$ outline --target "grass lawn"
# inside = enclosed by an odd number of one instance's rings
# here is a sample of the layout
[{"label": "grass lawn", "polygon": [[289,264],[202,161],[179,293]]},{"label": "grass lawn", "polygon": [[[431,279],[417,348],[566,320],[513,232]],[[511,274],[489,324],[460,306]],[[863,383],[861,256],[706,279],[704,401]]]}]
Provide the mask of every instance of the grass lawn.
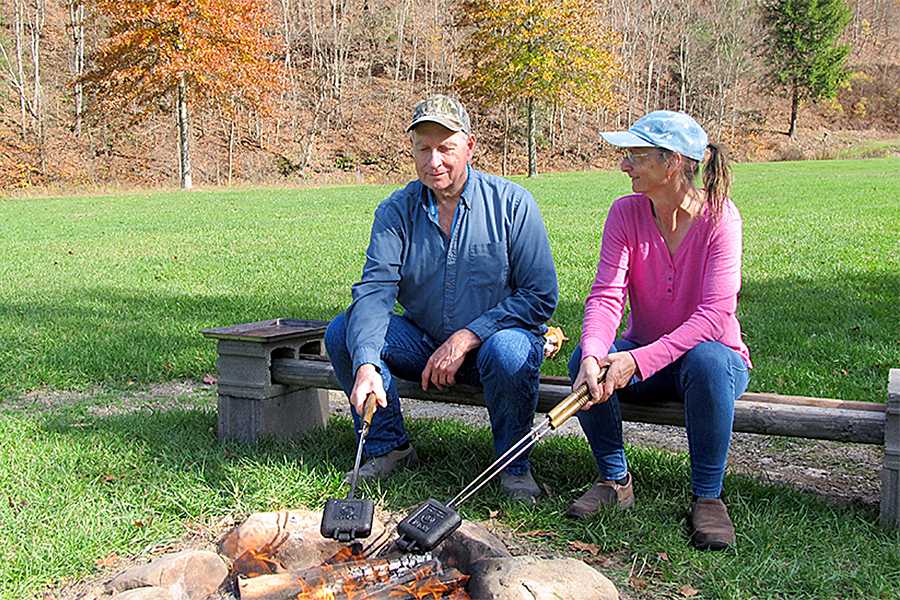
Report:
[{"label": "grass lawn", "polygon": [[[301,190],[222,191],[0,201],[0,257],[0,424],[0,598],[27,598],[59,578],[84,576],[108,553],[134,554],[149,544],[182,536],[187,523],[258,510],[317,504],[340,491],[340,473],[352,459],[352,433],[347,421],[333,420],[334,435],[314,436],[295,446],[224,447],[215,443],[212,399],[185,398],[182,411],[98,412],[97,407],[120,404],[123,391],[177,378],[198,378],[214,369],[214,345],[197,334],[199,328],[283,316],[328,319],[347,306],[350,286],[360,272],[373,208],[392,188],[372,186]],[[750,390],[883,402],[888,368],[900,366],[900,327],[896,315],[900,282],[900,159],[738,165],[734,195],[745,221],[744,282],[739,313],[754,362]],[[559,519],[564,506],[587,482],[593,467],[585,444],[575,438],[544,442],[534,455],[538,471],[557,493],[533,510],[505,506],[501,520],[521,530],[555,529],[560,534],[549,542],[562,551],[574,540],[598,544],[604,552],[644,566],[656,595],[678,597],[678,587],[689,583],[707,597],[895,597],[900,586],[900,536],[878,531],[873,510],[831,507],[807,495],[734,476],[727,482],[728,498],[740,535],[737,552],[721,555],[697,553],[685,547],[682,520],[689,495],[686,458],[646,449],[630,449],[641,502],[634,511],[575,525]],[[549,230],[560,276],[561,300],[556,319],[574,340],[579,334],[583,299],[594,274],[603,218],[613,198],[628,190],[624,176],[613,173],[550,174],[524,183],[539,200]],[[481,465],[489,462],[488,433],[451,422],[412,424],[422,453],[430,464],[445,466],[472,445]],[[369,490],[395,510],[421,500],[422,490],[442,498],[479,470],[465,465],[439,476],[423,469]],[[44,411],[18,399],[26,390],[95,389],[89,398]],[[488,492],[466,509],[467,516],[482,518],[500,499]],[[566,356],[544,366],[548,374],[564,374]],[[610,573],[623,590],[627,587],[627,568]]]}]

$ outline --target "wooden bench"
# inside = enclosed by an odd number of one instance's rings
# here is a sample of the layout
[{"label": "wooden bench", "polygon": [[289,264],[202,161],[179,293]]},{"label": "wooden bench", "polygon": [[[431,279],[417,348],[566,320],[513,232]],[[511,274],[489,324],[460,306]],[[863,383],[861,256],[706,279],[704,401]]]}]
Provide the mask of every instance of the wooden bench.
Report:
[{"label": "wooden bench", "polygon": [[[289,439],[326,424],[329,411],[327,390],[341,390],[332,368],[324,355],[323,338],[327,322],[290,319],[277,319],[204,330],[203,334],[218,341],[218,435],[220,439],[252,443],[263,437]],[[887,404],[882,404],[745,392],[735,405],[734,431],[760,434],[883,445],[885,453],[881,477],[880,521],[884,527],[900,528],[900,369],[890,369]],[[684,426],[683,405],[672,400],[651,404],[621,403],[622,416],[626,421]],[[459,385],[445,391],[422,391],[417,383],[397,380],[400,397],[479,406],[484,406],[481,388]],[[546,412],[570,392],[568,379],[556,377],[541,377],[538,412]]]}]

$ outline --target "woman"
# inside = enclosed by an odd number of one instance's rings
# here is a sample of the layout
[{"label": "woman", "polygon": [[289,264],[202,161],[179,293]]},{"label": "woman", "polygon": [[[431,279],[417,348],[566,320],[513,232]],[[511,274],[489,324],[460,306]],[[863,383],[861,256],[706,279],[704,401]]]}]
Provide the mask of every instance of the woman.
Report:
[{"label": "woman", "polygon": [[[639,119],[627,132],[601,133],[607,142],[624,149],[620,168],[631,178],[633,194],[618,198],[610,209],[604,228],[597,274],[586,303],[581,343],[568,365],[574,389],[587,382],[592,397],[578,416],[596,459],[600,475],[593,487],[568,507],[568,516],[585,519],[605,506],[631,507],[634,497],[623,446],[619,398],[640,402],[676,398],[684,402],[694,500],[690,510],[693,545],[703,549],[723,549],[735,543],[734,527],[720,497],[732,427],[734,402],[746,389],[751,364],[735,313],[741,281],[741,217],[728,196],[730,174],[725,158],[696,121],[682,112],[654,111]],[[614,339],[627,300],[631,306],[627,329],[620,339]],[[694,185],[699,167],[708,151],[701,190]],[[602,365],[610,367],[603,385],[596,382]]]}]

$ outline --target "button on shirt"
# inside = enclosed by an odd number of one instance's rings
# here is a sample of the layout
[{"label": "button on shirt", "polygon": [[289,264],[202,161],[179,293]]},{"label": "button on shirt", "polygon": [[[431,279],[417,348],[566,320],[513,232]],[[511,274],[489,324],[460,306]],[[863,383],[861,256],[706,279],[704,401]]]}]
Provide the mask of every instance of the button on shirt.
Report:
[{"label": "button on shirt", "polygon": [[511,182],[468,167],[467,180],[459,200],[449,239],[440,228],[430,190],[417,180],[392,195],[377,207],[361,280],[352,287],[353,300],[348,311],[347,343],[353,358],[354,371],[364,363],[378,364],[391,312],[398,301],[406,316],[439,344],[459,329],[468,328],[483,341],[500,329],[518,327],[540,334],[558,301],[557,279],[545,227],[535,200],[527,190]]}]

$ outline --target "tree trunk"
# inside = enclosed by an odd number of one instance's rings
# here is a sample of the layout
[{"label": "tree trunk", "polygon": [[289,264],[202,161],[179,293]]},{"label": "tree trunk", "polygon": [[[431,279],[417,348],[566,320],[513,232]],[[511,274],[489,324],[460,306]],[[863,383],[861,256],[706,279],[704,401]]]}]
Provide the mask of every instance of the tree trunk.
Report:
[{"label": "tree trunk", "polygon": [[400,74],[401,61],[403,53],[405,23],[409,12],[411,0],[406,0],[401,8],[398,20],[397,39],[397,51],[395,59],[394,83],[399,82]]},{"label": "tree trunk", "polygon": [[232,117],[230,121],[228,144],[227,171],[227,184],[229,187],[232,185],[233,171],[234,144],[235,140],[235,117]]},{"label": "tree trunk", "polygon": [[39,157],[39,169],[42,174],[46,174],[46,144],[43,102],[43,94],[41,65],[41,41],[45,16],[45,7],[44,0],[34,0],[34,9],[31,27],[31,48],[33,72],[33,83],[32,116],[34,128],[37,138]]},{"label": "tree trunk", "polygon": [[526,106],[527,108],[527,125],[528,147],[528,178],[537,175],[536,155],[535,136],[535,111],[533,98],[528,98]]},{"label": "tree trunk", "polygon": [[182,72],[179,77],[178,83],[177,104],[177,114],[179,138],[179,148],[180,184],[182,189],[192,189],[192,172],[190,160],[190,132],[189,115],[187,103],[187,85],[185,76]]},{"label": "tree trunk", "polygon": [[510,126],[509,107],[509,103],[504,101],[504,131],[502,149],[502,169],[501,173],[504,177],[508,175],[508,161],[509,139]]},{"label": "tree trunk", "polygon": [[72,73],[74,81],[74,117],[73,130],[76,136],[80,136],[81,132],[83,112],[83,86],[81,79],[84,73],[84,22],[85,8],[83,0],[71,0],[69,4],[70,22],[72,30]]},{"label": "tree trunk", "polygon": [[795,138],[798,116],[799,94],[799,87],[795,84],[793,88],[792,95],[791,109],[790,124],[788,132],[789,137]]},{"label": "tree trunk", "polygon": [[19,100],[21,137],[24,141],[27,133],[27,121],[24,64],[24,9],[23,0],[13,0],[14,14],[15,49],[16,57],[17,83]]}]

